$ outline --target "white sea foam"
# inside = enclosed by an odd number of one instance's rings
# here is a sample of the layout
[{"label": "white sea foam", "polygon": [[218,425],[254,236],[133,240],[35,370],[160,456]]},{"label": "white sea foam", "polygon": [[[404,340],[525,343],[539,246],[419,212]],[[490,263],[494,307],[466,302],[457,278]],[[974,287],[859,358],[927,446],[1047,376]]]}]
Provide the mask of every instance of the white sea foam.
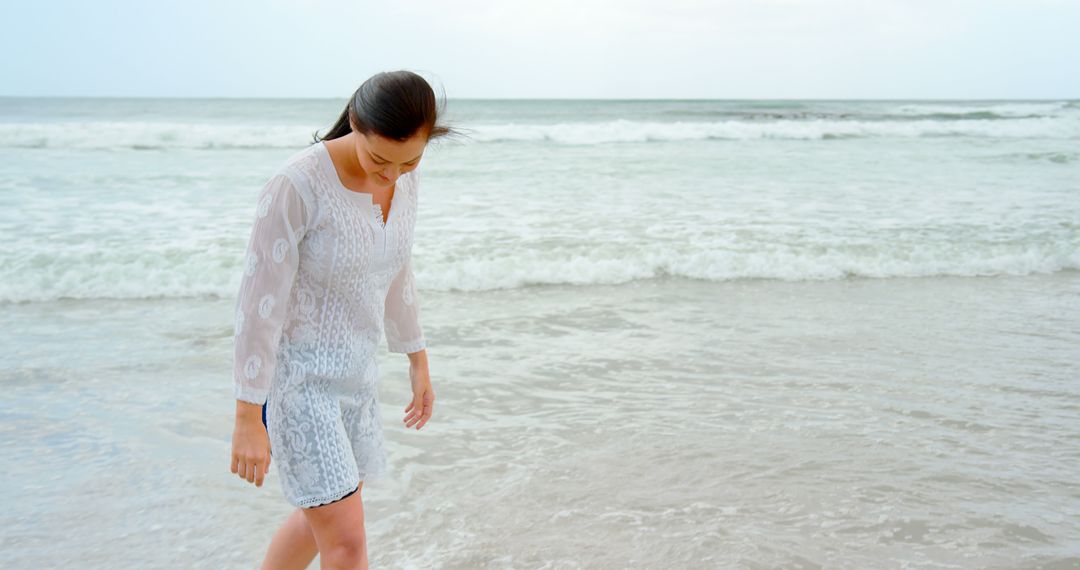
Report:
[{"label": "white sea foam", "polygon": [[1002,117],[1052,116],[1072,108],[1068,101],[1049,101],[1047,102],[1004,102],[1000,103],[990,102],[934,103],[908,103],[897,106],[889,111],[902,115],[929,115],[933,114],[948,115],[977,114],[990,114]]},{"label": "white sea foam", "polygon": [[255,125],[105,121],[87,121],[67,123],[0,123],[0,147],[100,149],[134,149],[138,150],[181,149],[275,148],[285,148],[301,146],[310,140],[314,129],[295,125]]},{"label": "white sea foam", "polygon": [[[743,121],[739,120],[663,122],[620,119],[594,122],[572,121],[551,124],[529,123],[484,123],[469,125],[469,140],[480,143],[503,142],[542,142],[569,145],[671,141],[776,139],[815,140],[838,138],[890,138],[957,137],[1024,139],[1080,139],[1080,112],[1068,116],[1016,118],[1007,120],[977,119],[958,121],[921,118],[909,120],[854,120],[818,118],[807,120]],[[256,125],[99,121],[71,123],[0,123],[0,147],[19,148],[129,149],[144,150],[184,149],[293,148],[309,142],[314,129],[293,125]],[[920,114],[932,110],[919,107]]]},{"label": "white sea foam", "polygon": [[[552,107],[483,103],[483,120],[463,121],[476,144],[430,160],[414,255],[421,290],[488,290],[558,284],[587,286],[674,277],[718,282],[736,279],[809,280],[967,275],[1018,275],[1080,269],[1080,229],[1077,225],[1075,138],[1080,138],[1080,109],[1073,103],[944,104],[892,103],[807,103],[787,105],[816,118],[674,122],[655,120],[659,109],[699,108],[668,103],[642,104],[624,118],[601,120],[571,104],[559,108],[565,122],[542,125]],[[111,120],[86,105],[87,121],[0,122],[0,219],[12,239],[0,242],[0,302],[46,301],[65,298],[177,298],[236,295],[243,249],[259,186],[287,148],[301,148],[312,135],[307,126],[233,123],[227,110],[172,122]],[[762,144],[702,145],[606,145],[610,142],[691,141],[708,139],[763,140]],[[988,119],[926,119],[927,113],[958,110],[1025,117]],[[537,173],[537,159],[558,158],[562,172]],[[718,102],[698,107],[728,112],[749,106]],[[192,163],[170,151],[175,149],[204,149]],[[909,109],[912,119],[870,119],[900,112]],[[222,148],[252,148],[240,160]],[[924,144],[910,144],[914,137],[951,137]],[[864,137],[850,144],[835,144],[834,137]],[[586,150],[558,148],[564,145],[594,145]],[[572,174],[551,185],[551,174]],[[1026,118],[1032,113],[1054,113],[1053,117]],[[530,144],[481,144],[509,140]],[[522,124],[504,122],[520,114]]]},{"label": "white sea foam", "polygon": [[[1080,244],[1064,237],[1057,241],[1031,241],[1007,247],[991,243],[969,243],[960,248],[954,243],[928,244],[917,247],[880,243],[871,249],[861,246],[827,247],[823,244],[805,244],[803,248],[779,247],[747,252],[705,248],[679,254],[667,248],[640,246],[619,251],[573,254],[506,249],[497,255],[448,260],[448,254],[414,255],[420,289],[477,291],[563,284],[587,286],[672,277],[716,281],[754,278],[793,281],[856,278],[894,278],[936,276],[991,276],[1035,274],[1080,269]],[[119,299],[171,298],[235,295],[240,266],[232,248],[190,245],[139,250],[88,247],[27,252],[5,252],[6,262],[0,269],[0,302],[48,301],[65,298],[86,299],[100,298]]]},{"label": "white sea foam", "polygon": [[600,144],[624,142],[683,141],[716,139],[739,140],[767,139],[817,140],[837,138],[890,138],[957,137],[1024,139],[1080,139],[1080,119],[1040,118],[1005,120],[942,121],[925,119],[906,121],[814,120],[783,120],[767,122],[726,121],[704,122],[646,122],[621,119],[607,122],[587,123],[479,125],[473,138],[480,142],[518,141],[552,142],[562,144]]}]

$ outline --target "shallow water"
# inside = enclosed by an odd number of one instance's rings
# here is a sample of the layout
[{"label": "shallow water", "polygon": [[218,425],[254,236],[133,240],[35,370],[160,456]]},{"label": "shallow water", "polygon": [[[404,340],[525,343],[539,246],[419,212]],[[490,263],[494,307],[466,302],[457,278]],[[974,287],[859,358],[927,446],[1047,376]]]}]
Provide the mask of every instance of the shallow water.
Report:
[{"label": "shallow water", "polygon": [[[383,352],[380,394],[393,466],[390,478],[365,484],[363,493],[373,568],[827,567],[832,568],[1069,568],[1080,562],[1080,487],[1074,475],[1080,460],[1078,361],[1080,350],[1080,275],[1070,272],[1049,276],[828,281],[811,283],[656,280],[612,286],[553,286],[480,293],[427,293],[426,302],[437,413],[425,429],[408,431],[400,423],[409,395],[405,358]],[[22,347],[1,360],[5,388],[3,449],[13,496],[4,520],[7,564],[12,567],[119,566],[251,567],[288,511],[273,469],[260,490],[227,473],[231,415],[227,377],[231,340],[226,300],[21,304],[5,310],[4,345]]]}]

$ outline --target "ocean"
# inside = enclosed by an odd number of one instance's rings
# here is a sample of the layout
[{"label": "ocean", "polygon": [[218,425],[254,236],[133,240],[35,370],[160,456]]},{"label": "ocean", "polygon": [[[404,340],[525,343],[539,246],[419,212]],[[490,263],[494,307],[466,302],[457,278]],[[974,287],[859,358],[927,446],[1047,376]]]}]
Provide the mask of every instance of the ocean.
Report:
[{"label": "ocean", "polygon": [[[410,395],[406,358],[381,350],[380,394],[392,475],[363,487],[372,568],[1080,568],[1080,162],[1080,101],[448,100],[446,118],[465,136],[433,142],[426,151],[413,255],[436,400],[435,415],[420,432],[401,424]],[[288,512],[273,466],[261,489],[228,472],[233,413],[232,310],[258,191],[280,163],[336,120],[345,99],[0,99],[0,386],[0,444],[9,499],[2,520],[0,566],[14,568],[255,567]]]}]

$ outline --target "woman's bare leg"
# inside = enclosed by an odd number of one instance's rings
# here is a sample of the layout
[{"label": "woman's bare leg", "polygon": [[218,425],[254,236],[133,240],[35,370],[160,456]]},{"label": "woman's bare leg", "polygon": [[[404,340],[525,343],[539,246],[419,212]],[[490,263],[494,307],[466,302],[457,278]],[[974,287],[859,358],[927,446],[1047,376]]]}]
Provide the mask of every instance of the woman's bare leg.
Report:
[{"label": "woman's bare leg", "polygon": [[316,507],[301,509],[315,538],[320,558],[320,569],[325,570],[337,569],[360,570],[369,570],[363,507],[360,490],[349,496],[333,503]]},{"label": "woman's bare leg", "polygon": [[291,514],[273,536],[265,558],[260,570],[306,570],[318,552],[314,535],[301,509],[297,508]]}]

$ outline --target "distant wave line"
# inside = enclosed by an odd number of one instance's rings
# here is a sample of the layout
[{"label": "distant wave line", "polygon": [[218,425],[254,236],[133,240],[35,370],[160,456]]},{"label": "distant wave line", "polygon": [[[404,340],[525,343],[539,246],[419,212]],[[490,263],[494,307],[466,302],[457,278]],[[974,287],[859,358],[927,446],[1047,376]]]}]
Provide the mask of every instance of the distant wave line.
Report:
[{"label": "distant wave line", "polygon": [[[1080,139],[1080,112],[1075,117],[996,119],[975,119],[960,121],[917,119],[902,121],[835,120],[715,121],[639,121],[623,119],[593,122],[583,121],[548,124],[528,123],[470,124],[469,140],[474,143],[537,142],[570,145],[661,142],[696,140],[745,140],[762,139],[825,140],[851,138],[889,138],[962,137],[1019,139],[1034,138],[1069,140]],[[0,124],[0,147],[15,148],[115,149],[148,150],[187,149],[213,150],[228,149],[300,148],[309,142],[314,129],[298,125],[260,125],[96,121],[70,123]]]}]

